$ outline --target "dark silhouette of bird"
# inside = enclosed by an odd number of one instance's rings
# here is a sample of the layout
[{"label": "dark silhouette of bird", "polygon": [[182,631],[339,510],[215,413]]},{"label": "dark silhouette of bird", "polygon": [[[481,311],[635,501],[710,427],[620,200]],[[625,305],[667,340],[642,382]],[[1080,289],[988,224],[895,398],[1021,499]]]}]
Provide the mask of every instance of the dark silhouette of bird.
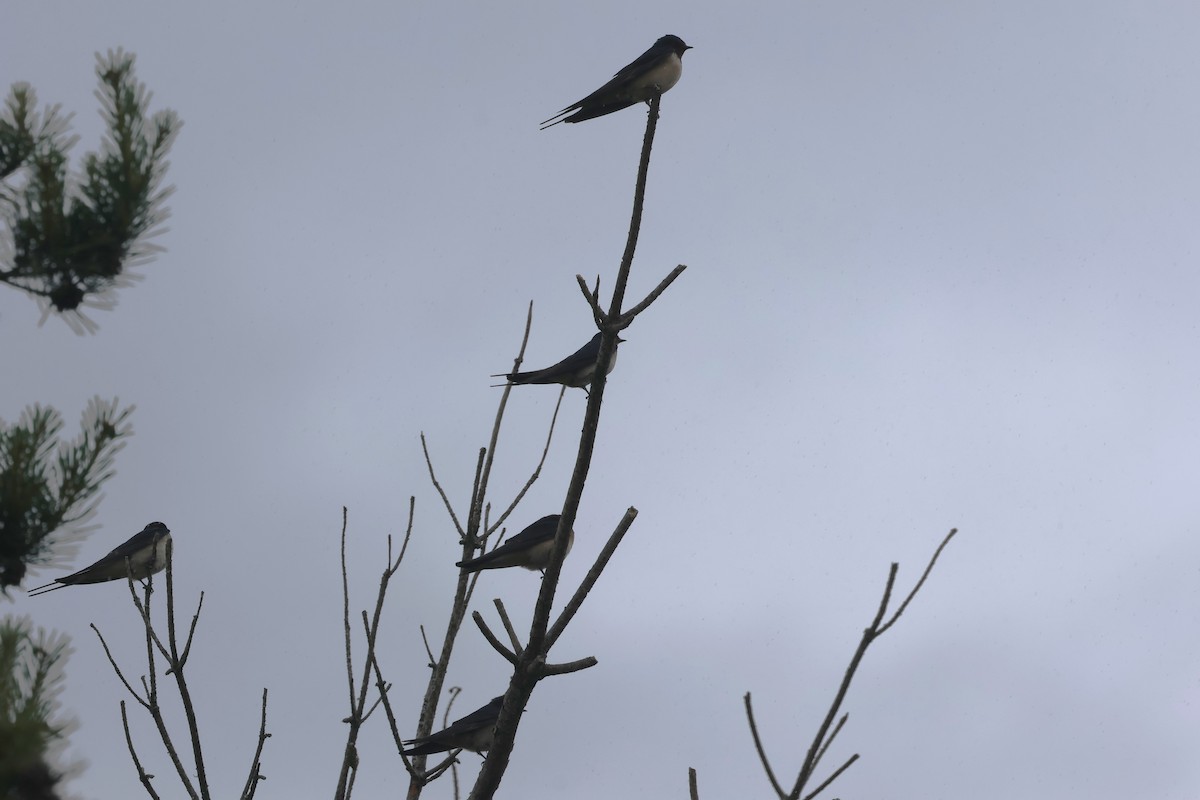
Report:
[{"label": "dark silhouette of bird", "polygon": [[[456,563],[463,571],[469,573],[487,569],[494,569],[518,566],[533,570],[544,570],[549,564],[553,553],[556,530],[560,519],[560,514],[552,514],[537,520],[496,548],[473,559]],[[569,532],[566,546],[568,554],[574,542],[574,530]]]},{"label": "dark silhouette of bird", "polygon": [[564,109],[541,123],[542,130],[562,122],[575,123],[613,113],[639,102],[648,101],[654,96],[666,92],[678,82],[682,73],[682,55],[690,48],[678,36],[666,35],[657,40],[647,51],[617,72],[613,78],[593,93]]},{"label": "dark silhouette of bird", "polygon": [[404,745],[416,745],[401,752],[405,755],[426,755],[460,748],[479,753],[491,748],[493,739],[494,727],[503,705],[503,696],[494,697],[487,705],[456,721],[446,728],[429,736],[405,741]]},{"label": "dark silhouette of bird", "polygon": [[[556,383],[575,388],[587,388],[591,383],[600,349],[601,333],[597,333],[591,340],[574,353],[561,361],[549,367],[538,370],[495,375],[491,377],[505,377],[510,384],[516,385]],[[615,346],[605,374],[611,373],[617,361],[617,351]],[[617,345],[625,341],[619,337],[615,340]]]},{"label": "dark silhouette of bird", "polygon": [[160,522],[152,522],[141,531],[94,563],[76,572],[29,591],[29,596],[35,596],[73,585],[97,583],[128,578],[143,579],[164,569],[168,544],[171,540],[171,534],[166,525]]}]

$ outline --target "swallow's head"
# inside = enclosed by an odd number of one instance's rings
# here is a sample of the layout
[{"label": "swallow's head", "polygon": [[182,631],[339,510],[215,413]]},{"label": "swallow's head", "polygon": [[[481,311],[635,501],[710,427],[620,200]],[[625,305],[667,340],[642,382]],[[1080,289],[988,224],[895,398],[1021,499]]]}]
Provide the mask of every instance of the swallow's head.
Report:
[{"label": "swallow's head", "polygon": [[692,48],[684,43],[684,41],[675,35],[667,35],[660,38],[656,44],[669,48],[681,57],[685,51]]}]

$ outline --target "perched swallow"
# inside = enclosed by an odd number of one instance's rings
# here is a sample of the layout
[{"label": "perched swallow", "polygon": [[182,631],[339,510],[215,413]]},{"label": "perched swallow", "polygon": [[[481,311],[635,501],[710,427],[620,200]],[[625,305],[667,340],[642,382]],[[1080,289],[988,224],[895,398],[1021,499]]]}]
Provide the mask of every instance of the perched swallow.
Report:
[{"label": "perched swallow", "polygon": [[[537,520],[493,550],[473,559],[455,563],[465,572],[469,573],[487,569],[494,569],[518,566],[533,570],[543,570],[550,564],[556,532],[560,518],[560,514],[552,514]],[[573,545],[574,535],[573,529],[568,535],[567,548],[568,553]]]},{"label": "perched swallow", "polygon": [[88,567],[30,591],[29,596],[39,595],[71,585],[96,583],[131,578],[141,580],[165,568],[167,546],[170,541],[170,531],[162,522],[152,522],[128,540]]},{"label": "perched swallow", "polygon": [[642,101],[649,101],[654,95],[664,93],[679,81],[682,71],[681,57],[690,47],[675,35],[666,35],[657,40],[655,44],[635,60],[623,68],[608,82],[596,91],[541,123],[542,130],[562,122],[575,123],[609,114]]},{"label": "perched swallow", "polygon": [[[558,383],[572,388],[586,388],[591,382],[600,348],[601,334],[597,333],[590,341],[574,353],[553,366],[539,370],[495,375],[491,377],[504,377],[513,385]],[[614,349],[606,374],[611,373],[616,363],[617,353]],[[625,340],[618,337],[616,341],[618,345]]]},{"label": "perched swallow", "polygon": [[417,745],[401,752],[405,755],[426,755],[460,748],[479,753],[491,748],[495,723],[498,719],[503,703],[503,695],[494,698],[486,705],[453,723],[443,730],[426,737],[405,741],[405,745]]}]

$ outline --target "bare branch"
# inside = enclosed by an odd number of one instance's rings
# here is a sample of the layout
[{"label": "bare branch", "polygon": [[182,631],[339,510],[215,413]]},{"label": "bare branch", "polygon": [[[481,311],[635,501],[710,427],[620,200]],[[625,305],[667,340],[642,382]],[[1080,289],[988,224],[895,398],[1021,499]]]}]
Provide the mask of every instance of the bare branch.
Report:
[{"label": "bare branch", "polygon": [[[578,274],[576,276],[577,282],[585,299],[592,311],[594,320],[598,329],[602,329],[606,322],[605,314],[599,305],[597,296],[598,292],[591,291],[582,275]],[[597,288],[598,286],[598,276],[597,278]]]},{"label": "bare branch", "polygon": [[642,301],[627,311],[621,314],[617,322],[617,328],[623,329],[629,326],[637,316],[647,309],[686,269],[685,265],[680,264],[675,267]]},{"label": "bare branch", "polygon": [[140,695],[131,685],[125,677],[119,666],[115,660],[107,643],[103,636],[95,624],[91,623],[89,627],[95,632],[99,639],[103,649],[115,673],[132,697],[144,708],[149,710],[150,706],[149,702]]},{"label": "bare branch", "polygon": [[752,708],[751,693],[747,692],[744,696],[744,704],[753,741],[763,767],[773,788],[780,798],[786,798],[787,794],[778,781],[771,767],[758,731]]},{"label": "bare branch", "polygon": [[433,654],[429,643],[425,627],[422,623],[419,627],[420,634],[428,657],[428,665],[431,670],[436,667],[436,659]]},{"label": "bare branch", "polygon": [[[525,351],[531,330],[533,301],[531,300],[528,305],[526,321],[522,341],[518,353],[513,362],[512,372],[519,372],[523,361]],[[498,425],[502,417],[502,411],[505,404],[502,403],[494,423],[494,427]],[[507,388],[511,388],[511,384],[502,384]],[[497,375],[495,377],[501,377]]]},{"label": "bare branch", "polygon": [[[200,794],[203,800],[210,800],[210,795],[195,707],[190,694],[178,648],[176,634],[173,575],[173,543],[168,538],[166,546],[166,569],[168,645],[170,649],[170,657],[169,666],[174,678],[186,719],[192,746],[195,774]],[[191,627],[193,632],[199,616],[193,619]]]},{"label": "bare branch", "polygon": [[[481,475],[478,475],[473,487],[470,510],[473,516],[477,514],[477,510],[481,508],[489,483],[502,421],[511,389],[511,385],[506,385],[497,409],[486,451],[488,455]],[[524,335],[516,361],[518,364],[523,357],[532,322],[532,300],[527,309],[527,317]],[[518,500],[536,479],[545,460],[545,453],[526,486],[518,496]],[[501,524],[508,513],[504,513],[497,524]],[[551,435],[555,426],[551,422]]]},{"label": "bare branch", "polygon": [[824,747],[826,737],[839,711],[863,657],[877,634],[878,627],[886,611],[898,570],[898,565],[893,563],[890,567],[884,591],[878,608],[870,626],[865,630],[846,670],[834,698],[811,743],[791,794],[797,798],[808,783],[815,769],[818,755]]},{"label": "bare branch", "polygon": [[591,656],[573,661],[556,664],[544,664],[541,668],[540,672],[542,676],[552,676],[571,673],[596,666],[598,662],[596,658]]},{"label": "bare branch", "polygon": [[844,726],[848,719],[848,714],[843,714],[838,721],[820,749],[814,761],[814,768],[819,765],[821,760],[841,730]]},{"label": "bare branch", "polygon": [[343,516],[343,613],[346,641],[345,645],[348,682],[351,690],[349,715],[343,720],[349,725],[335,797],[341,800],[351,797],[358,770],[359,756],[356,744],[363,724],[383,700],[379,699],[367,709],[371,672],[378,669],[375,663],[375,649],[385,600],[391,579],[399,569],[411,538],[415,514],[415,498],[410,497],[408,522],[401,550],[393,562],[390,536],[388,550],[388,562],[381,574],[373,614],[368,618],[367,611],[361,611],[366,643],[366,649],[361,678],[356,684],[353,673],[352,646],[349,630],[349,614],[348,581],[344,558],[346,522],[345,509]]},{"label": "bare branch", "polygon": [[201,591],[197,607],[192,618],[183,652],[179,659],[181,668],[186,663],[193,641],[205,597],[205,593]]},{"label": "bare branch", "polygon": [[156,800],[160,800],[159,796],[152,786],[153,775],[149,774],[144,770],[132,741],[125,701],[120,701],[121,717],[126,744],[138,774],[139,779],[149,796]]},{"label": "bare branch", "polygon": [[522,653],[523,647],[515,631],[514,627],[503,603],[498,597],[493,601],[505,629],[509,636],[513,651],[518,656]]},{"label": "bare branch", "polygon": [[[439,657],[431,660],[432,668],[418,720],[416,737],[429,735],[454,646],[479,576],[468,577],[466,573],[460,573]],[[467,560],[486,537],[489,529],[484,521],[485,509],[491,510],[485,501],[500,430],[511,386],[506,386],[501,398],[488,446],[480,451],[481,460],[476,470],[465,532],[455,519],[463,547],[463,560]],[[535,470],[510,507],[502,513],[491,530],[497,530],[539,476],[547,457],[561,403],[561,397],[553,415],[541,457]],[[425,771],[425,756],[416,756],[410,771],[413,775],[408,791],[409,798],[416,797],[423,785],[432,779],[430,771]],[[518,368],[523,357],[532,323],[532,302],[527,312],[526,328],[520,352],[514,363],[514,370]],[[486,637],[491,634],[479,617],[477,624]],[[439,485],[438,490],[449,511],[449,501]],[[426,463],[432,463],[426,447]],[[427,650],[432,651],[427,639]],[[498,644],[495,635],[490,638]],[[497,652],[506,652],[502,646]]]},{"label": "bare branch", "polygon": [[541,456],[536,466],[522,488],[518,491],[509,505],[493,524],[490,528],[485,525],[485,529],[489,535],[504,523],[539,477],[546,460],[558,417],[566,391],[565,385],[560,391],[554,410]]},{"label": "bare branch", "polygon": [[[169,636],[166,648],[153,629],[149,605],[153,590],[153,575],[144,582],[144,599],[138,597],[131,578],[127,578],[135,608],[143,622],[148,670],[141,679],[144,696],[135,691],[117,664],[106,641],[96,625],[90,625],[100,640],[107,657],[120,681],[151,717],[184,789],[193,800],[200,800],[201,794],[192,783],[189,772],[182,762],[166,724],[158,701],[157,682],[156,648],[168,662],[168,672],[177,669],[173,658],[174,642]],[[168,583],[169,588],[172,571],[172,550],[169,543],[166,556]],[[172,592],[168,591],[168,613],[170,617]],[[207,789],[205,785],[201,783],[201,790]],[[208,800],[208,794],[203,794],[204,800]]]},{"label": "bare branch", "polygon": [[515,666],[518,662],[517,655],[509,651],[499,640],[490,629],[487,625],[482,615],[477,611],[472,613],[472,618],[488,643],[503,657],[508,661]]},{"label": "bare branch", "polygon": [[841,766],[836,770],[814,790],[803,798],[805,800],[811,800],[826,788],[853,764],[860,758],[859,754],[854,754]]},{"label": "bare branch", "polygon": [[[884,623],[898,572],[898,563],[891,564],[880,601],[870,625],[865,629],[845,671],[834,698],[809,746],[792,790],[785,794],[770,766],[754,719],[749,692],[745,696],[747,715],[753,741],[770,783],[780,798],[799,799],[807,786],[817,766],[847,722],[849,715],[838,716],[852,681],[868,648],[881,635],[892,626],[923,585],[939,555],[956,532],[953,528],[935,551],[920,579],[892,617]],[[826,788],[860,757],[854,754],[811,792],[804,796],[804,800],[811,800]]]},{"label": "bare branch", "polygon": [[393,739],[398,751],[402,751],[404,747],[401,734],[399,733],[397,721],[394,711],[391,706],[388,694],[392,686],[384,680],[378,661],[377,653],[372,652],[371,661],[376,679],[376,687],[383,705]]},{"label": "bare branch", "polygon": [[256,747],[248,777],[241,796],[241,800],[252,800],[257,790],[258,784],[266,778],[261,772],[261,757],[266,739],[272,735],[266,732],[267,707],[268,691],[264,686],[261,705],[260,727]]},{"label": "bare branch", "polygon": [[465,537],[465,532],[454,511],[449,499],[437,478],[431,459],[424,432],[421,432],[420,438],[431,482],[441,498],[444,506],[454,525],[456,530],[460,536]]},{"label": "bare branch", "polygon": [[689,794],[690,800],[699,800],[698,788],[697,771],[693,768],[689,767],[688,772]]},{"label": "bare branch", "polygon": [[880,635],[890,628],[895,623],[924,584],[941,553],[957,532],[957,528],[952,528],[934,552],[921,577],[890,619],[878,629],[876,636]]},{"label": "bare branch", "polygon": [[[382,694],[365,711],[360,707],[358,714],[361,723],[365,723],[379,706],[382,700]],[[372,631],[367,612],[364,610],[361,615],[365,636],[368,642],[373,641]],[[368,669],[364,675],[363,683],[366,687],[369,676],[370,669]],[[373,659],[367,664],[368,668],[373,667]],[[373,656],[373,648],[370,648],[371,652],[368,654]]]},{"label": "bare branch", "polygon": [[396,556],[394,560],[392,558],[392,536],[388,534],[388,558],[391,565],[389,569],[389,577],[397,572],[402,561],[406,553],[412,537],[414,527],[415,511],[415,496],[410,496],[409,502],[408,521],[406,525],[404,538],[401,544],[400,552]]},{"label": "bare branch", "polygon": [[587,595],[593,587],[637,515],[637,508],[630,507],[602,549],[593,565],[547,634],[546,641],[546,651],[553,647],[581,606]]},{"label": "bare branch", "polygon": [[136,609],[141,617],[148,637],[148,643],[153,643],[164,659],[170,660],[170,652],[168,647],[159,637],[150,620],[150,601],[153,591],[153,576],[148,577],[141,585],[145,594],[144,599],[139,597],[137,593],[138,584],[132,577],[132,569],[127,577],[127,584],[131,597]]},{"label": "bare branch", "polygon": [[340,541],[340,561],[342,580],[343,598],[343,619],[344,649],[346,672],[348,683],[348,694],[349,706],[353,709],[355,694],[355,688],[352,655],[352,632],[350,620],[350,607],[348,583],[348,574],[346,554],[346,546],[348,522],[348,507],[343,506],[343,516]]}]

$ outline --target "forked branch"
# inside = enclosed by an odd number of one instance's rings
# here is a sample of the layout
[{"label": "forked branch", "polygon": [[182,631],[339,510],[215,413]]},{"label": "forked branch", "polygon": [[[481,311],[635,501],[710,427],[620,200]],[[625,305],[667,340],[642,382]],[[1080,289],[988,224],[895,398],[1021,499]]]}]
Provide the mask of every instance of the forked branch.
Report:
[{"label": "forked branch", "polygon": [[[958,530],[952,528],[936,549],[920,578],[890,618],[884,623],[900,565],[891,563],[880,603],[870,624],[865,630],[838,687],[833,700],[808,748],[795,783],[790,791],[785,791],[776,776],[767,756],[755,719],[750,692],[743,697],[751,735],[762,766],[775,793],[782,800],[812,800],[827,788],[859,758],[859,754],[853,754],[824,780],[805,793],[820,762],[848,719],[848,715],[840,713],[852,681],[870,645],[893,626],[923,586],[939,556]],[[694,770],[689,770],[689,789],[693,798],[698,800]]]}]

